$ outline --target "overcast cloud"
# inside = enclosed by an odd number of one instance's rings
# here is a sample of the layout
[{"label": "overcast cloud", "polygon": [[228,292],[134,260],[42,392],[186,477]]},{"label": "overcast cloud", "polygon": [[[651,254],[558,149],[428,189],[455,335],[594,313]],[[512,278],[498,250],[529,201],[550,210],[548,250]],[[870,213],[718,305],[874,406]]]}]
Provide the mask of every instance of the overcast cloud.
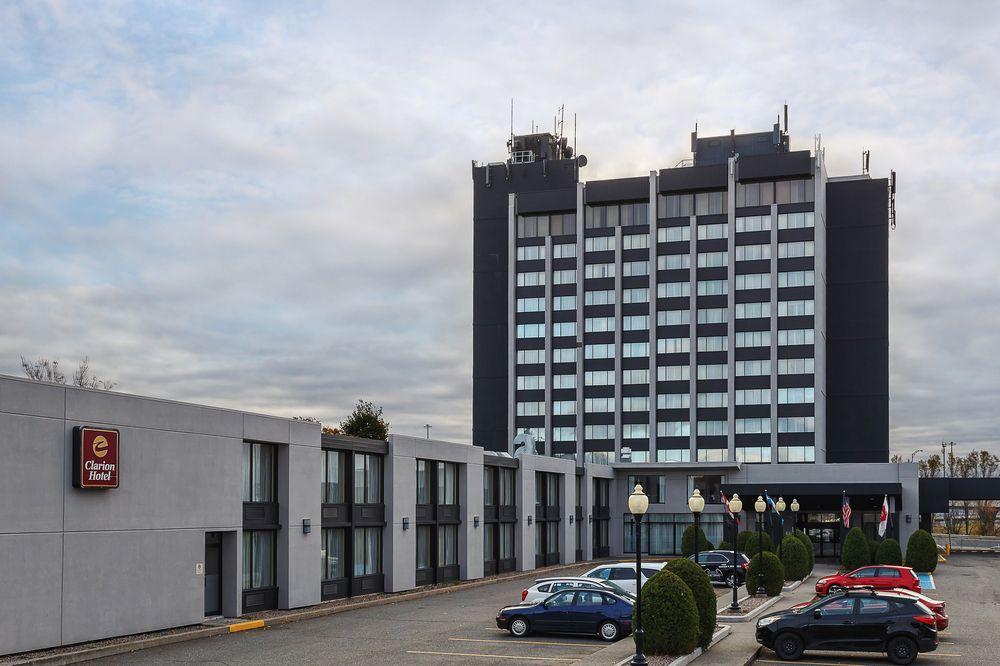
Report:
[{"label": "overcast cloud", "polygon": [[768,129],[787,100],[793,149],[810,148],[821,133],[831,175],[857,173],[862,149],[871,148],[873,175],[898,171],[897,228],[891,235],[891,438],[894,451],[934,448],[941,439],[1000,452],[1000,291],[997,250],[1000,246],[998,12],[991,3],[751,3],[679,5],[655,3],[296,3],[262,9],[263,3],[15,3],[0,4],[0,373],[20,374],[18,356],[91,357],[92,368],[128,392],[338,422],[361,396],[383,405],[395,431],[416,434],[428,422],[437,438],[471,440],[471,160],[503,160],[511,96],[516,97],[516,127],[526,132],[532,119],[547,128],[559,103],[579,116],[579,150],[589,157],[586,179],[641,175],[689,156],[689,134],[696,120],[703,134]]}]

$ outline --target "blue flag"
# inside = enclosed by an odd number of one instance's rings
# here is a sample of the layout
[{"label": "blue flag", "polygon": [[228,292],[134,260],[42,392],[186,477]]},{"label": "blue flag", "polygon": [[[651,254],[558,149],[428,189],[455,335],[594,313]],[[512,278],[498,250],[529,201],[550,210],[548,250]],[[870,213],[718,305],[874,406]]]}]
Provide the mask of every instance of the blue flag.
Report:
[{"label": "blue flag", "polygon": [[766,503],[770,506],[772,511],[778,516],[780,522],[783,526],[783,518],[777,509],[774,501],[765,490],[765,497]]}]

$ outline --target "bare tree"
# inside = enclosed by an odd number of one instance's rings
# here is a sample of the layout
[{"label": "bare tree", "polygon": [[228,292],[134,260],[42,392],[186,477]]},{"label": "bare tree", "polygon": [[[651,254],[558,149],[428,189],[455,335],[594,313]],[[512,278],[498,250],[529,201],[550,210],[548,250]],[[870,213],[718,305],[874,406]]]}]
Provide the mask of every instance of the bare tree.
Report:
[{"label": "bare tree", "polygon": [[111,381],[101,380],[90,373],[89,364],[89,357],[85,356],[80,362],[79,366],[73,377],[73,384],[80,387],[105,390],[111,390],[116,386],[116,382]]},{"label": "bare tree", "polygon": [[[29,360],[22,356],[20,356],[21,364],[26,377],[32,380],[60,384],[67,384],[65,373],[60,369],[58,360],[51,360],[44,358]],[[73,374],[72,385],[87,388],[106,390],[111,390],[118,384],[112,381],[102,380],[91,374],[89,366],[89,357],[84,357],[80,362],[78,368]]]}]

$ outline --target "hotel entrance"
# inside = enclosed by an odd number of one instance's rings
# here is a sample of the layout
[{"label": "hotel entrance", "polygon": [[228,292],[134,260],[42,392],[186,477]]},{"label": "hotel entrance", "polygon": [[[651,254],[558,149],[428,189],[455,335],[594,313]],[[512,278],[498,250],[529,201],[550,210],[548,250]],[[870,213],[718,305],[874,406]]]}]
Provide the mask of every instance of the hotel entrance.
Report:
[{"label": "hotel entrance", "polygon": [[805,532],[812,542],[815,557],[839,557],[840,551],[841,520],[839,514],[833,513],[807,513],[799,520],[803,520],[798,528]]}]

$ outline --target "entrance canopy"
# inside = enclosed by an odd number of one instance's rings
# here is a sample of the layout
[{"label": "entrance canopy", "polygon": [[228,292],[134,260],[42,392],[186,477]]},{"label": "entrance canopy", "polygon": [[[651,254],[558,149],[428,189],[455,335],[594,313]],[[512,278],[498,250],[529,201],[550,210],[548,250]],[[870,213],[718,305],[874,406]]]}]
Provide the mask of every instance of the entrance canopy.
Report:
[{"label": "entrance canopy", "polygon": [[840,511],[842,494],[846,492],[850,499],[851,508],[855,511],[876,510],[881,508],[884,496],[894,497],[896,510],[902,509],[902,483],[824,483],[790,482],[784,483],[750,484],[722,484],[722,491],[729,497],[738,492],[744,503],[744,510],[753,511],[753,503],[758,495],[763,495],[765,491],[776,501],[781,495],[789,505],[793,499],[798,499],[803,511]]}]

